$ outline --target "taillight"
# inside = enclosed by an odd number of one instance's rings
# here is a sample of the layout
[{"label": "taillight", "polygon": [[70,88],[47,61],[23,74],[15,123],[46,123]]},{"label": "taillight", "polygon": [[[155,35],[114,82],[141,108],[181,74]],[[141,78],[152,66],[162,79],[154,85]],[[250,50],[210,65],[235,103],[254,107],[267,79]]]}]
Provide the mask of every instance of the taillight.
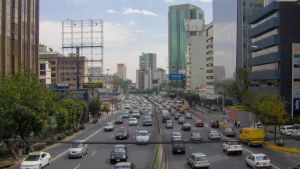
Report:
[{"label": "taillight", "polygon": [[256,161],[256,165],[259,165],[261,163],[257,162]]}]

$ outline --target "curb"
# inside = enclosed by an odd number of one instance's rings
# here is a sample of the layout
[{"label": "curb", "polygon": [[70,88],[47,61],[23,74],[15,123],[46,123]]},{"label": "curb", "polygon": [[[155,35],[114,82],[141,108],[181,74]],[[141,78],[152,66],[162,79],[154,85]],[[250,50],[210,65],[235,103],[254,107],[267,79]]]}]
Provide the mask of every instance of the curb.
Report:
[{"label": "curb", "polygon": [[0,167],[0,169],[4,169],[14,165],[14,163],[15,165],[17,161],[12,161],[14,162],[9,162],[5,164],[1,164]]},{"label": "curb", "polygon": [[269,142],[264,142],[264,146],[270,149],[275,150],[286,152],[295,154],[300,155],[300,149],[296,148],[292,148],[282,147],[277,146],[273,144],[267,143]]}]

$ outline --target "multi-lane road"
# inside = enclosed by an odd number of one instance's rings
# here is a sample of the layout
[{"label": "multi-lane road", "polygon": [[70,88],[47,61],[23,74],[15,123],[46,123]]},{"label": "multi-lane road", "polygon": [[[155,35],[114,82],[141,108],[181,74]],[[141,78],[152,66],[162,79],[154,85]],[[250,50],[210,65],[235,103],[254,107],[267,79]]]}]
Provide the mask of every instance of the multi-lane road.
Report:
[{"label": "multi-lane road", "polygon": [[[245,157],[251,153],[263,153],[268,155],[275,169],[289,169],[293,166],[300,163],[300,159],[299,156],[287,153],[279,152],[262,147],[248,147],[243,145],[243,154],[241,155],[227,156],[222,150],[222,143],[216,142],[210,142],[212,143],[185,144],[186,152],[184,155],[172,155],[172,144],[165,145],[166,154],[166,158],[165,162],[168,169],[178,169],[191,168],[186,164],[186,159],[189,154],[193,152],[201,152],[207,155],[209,160],[211,161],[211,169],[247,169],[245,162]],[[170,141],[170,136],[173,131],[180,131],[183,135],[183,140],[189,140],[191,131],[181,131],[181,124],[179,124],[171,117],[173,121],[174,127],[173,129],[166,129],[165,124],[161,122],[161,114],[154,112],[154,117],[160,125],[156,125],[156,120],[153,119],[153,125],[148,127],[142,126],[142,120],[139,120],[139,125],[135,126],[128,126],[128,119],[124,119],[124,123],[116,126],[116,127],[123,126],[127,128],[129,132],[129,139],[126,140],[116,141],[114,137],[114,132],[104,132],[103,128],[106,123],[114,120],[121,113],[116,113],[113,115],[101,120],[94,126],[85,130],[73,138],[72,140],[84,140],[88,142],[111,142],[120,144],[120,142],[134,142],[136,133],[139,130],[148,130],[151,134],[151,141],[156,141],[157,129],[163,134],[163,141]],[[67,151],[69,144],[58,144],[47,150],[51,155],[52,159],[51,165],[46,167],[46,169],[110,169],[114,165],[110,164],[110,154],[114,144],[89,144],[89,150],[87,155],[82,158],[72,159],[68,159]],[[135,164],[137,169],[149,169],[153,158],[154,149],[155,145],[151,144],[145,145],[127,144],[129,160]],[[197,114],[193,114],[191,119],[186,120],[192,124],[192,131],[200,132],[204,140],[207,140],[208,131],[211,129],[206,122],[205,127],[199,128],[194,127],[195,119],[204,119]],[[11,169],[16,169],[20,166],[15,166]],[[222,139],[226,139],[223,135]]]}]

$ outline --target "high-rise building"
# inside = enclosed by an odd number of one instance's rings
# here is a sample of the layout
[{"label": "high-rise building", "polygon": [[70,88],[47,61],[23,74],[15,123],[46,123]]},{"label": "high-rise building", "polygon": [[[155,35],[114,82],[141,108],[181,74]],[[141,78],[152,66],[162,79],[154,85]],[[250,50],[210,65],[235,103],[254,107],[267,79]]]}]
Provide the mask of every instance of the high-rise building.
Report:
[{"label": "high-rise building", "polygon": [[39,0],[1,0],[0,5],[0,70],[0,76],[4,76],[18,72],[23,70],[21,68],[31,69],[32,72],[38,74],[39,69],[38,58],[39,36]]},{"label": "high-rise building", "polygon": [[298,36],[300,28],[300,5],[295,2],[279,2],[275,1],[267,5],[252,16],[250,20],[251,28],[249,35],[252,43],[251,56],[248,67],[251,67],[252,71],[250,75],[251,83],[251,88],[254,92],[261,93],[267,93],[278,94],[285,100],[287,111],[291,113],[291,117],[300,116],[300,89],[299,85],[300,79],[300,56],[300,36]]},{"label": "high-rise building", "polygon": [[127,69],[126,71],[126,65],[124,64],[117,64],[117,76],[123,80],[126,80],[126,73]]},{"label": "high-rise building", "polygon": [[210,96],[214,95],[214,79],[215,81],[214,75],[214,71],[213,54],[213,24],[212,22],[207,25],[206,26],[206,63],[206,69],[205,67],[206,75],[206,95]]},{"label": "high-rise building", "polygon": [[159,87],[159,85],[163,83],[165,80],[166,82],[167,77],[166,76],[166,71],[164,69],[158,68],[152,72],[152,83],[153,87]]},{"label": "high-rise building", "polygon": [[217,79],[222,81],[225,80],[235,80],[236,76],[237,69],[241,68],[247,60],[243,58],[249,58],[249,51],[248,53],[249,44],[249,40],[247,36],[249,28],[248,22],[249,16],[262,6],[261,0],[213,0],[213,35],[214,39],[213,43],[214,49],[214,66],[218,66],[219,70],[224,69],[225,73],[224,79]]},{"label": "high-rise building", "polygon": [[139,90],[148,90],[146,89],[151,90],[152,88],[152,74],[151,70],[137,70],[136,73],[136,88]]},{"label": "high-rise building", "polygon": [[156,54],[154,53],[142,53],[142,54],[139,58],[139,69],[150,70],[152,71],[156,69]]},{"label": "high-rise building", "polygon": [[204,27],[203,12],[200,8],[190,4],[183,4],[179,5],[175,5],[169,6],[168,20],[169,44],[169,74],[176,73],[185,74],[186,68],[186,49],[191,37],[198,36],[202,30],[203,31]]}]

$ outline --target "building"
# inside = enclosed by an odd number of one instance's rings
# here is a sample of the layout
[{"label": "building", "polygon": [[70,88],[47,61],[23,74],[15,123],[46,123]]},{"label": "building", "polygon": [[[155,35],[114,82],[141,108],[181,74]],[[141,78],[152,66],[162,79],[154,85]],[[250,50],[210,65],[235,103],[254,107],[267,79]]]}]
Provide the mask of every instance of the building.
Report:
[{"label": "building", "polygon": [[201,36],[199,35],[204,29],[203,11],[199,8],[193,5],[189,4],[183,4],[179,5],[175,5],[169,6],[168,21],[168,29],[169,37],[168,41],[169,45],[169,54],[168,58],[169,62],[169,74],[185,74],[186,70],[186,49],[188,44],[192,42],[191,38],[195,36]]},{"label": "building", "polygon": [[51,84],[62,83],[57,78],[57,66],[58,68],[57,62],[57,58],[59,57],[63,57],[63,55],[57,52],[49,51],[46,45],[39,45],[39,62],[48,62],[49,68],[50,66],[51,76]]},{"label": "building", "polygon": [[151,90],[152,88],[152,74],[151,70],[137,70],[136,73],[136,88],[139,90]]},{"label": "building", "polygon": [[50,65],[48,61],[44,60],[45,61],[39,61],[39,79],[41,83],[47,85],[47,86],[51,85],[51,70]]},{"label": "building", "polygon": [[57,82],[60,83],[68,84],[70,89],[77,89],[77,62],[79,62],[79,88],[81,88],[83,87],[83,83],[87,83],[88,82],[87,69],[88,71],[84,56],[79,57],[79,61],[77,61],[77,57],[71,56],[67,56],[69,57],[57,57],[57,68],[56,72],[57,78]]},{"label": "building", "polygon": [[160,68],[158,68],[152,72],[152,82],[153,88],[159,88],[160,85],[167,80],[167,76],[165,70]]},{"label": "building", "polygon": [[39,0],[1,0],[0,5],[0,20],[1,24],[0,29],[0,76],[3,77],[9,74],[13,74],[20,71],[25,68],[29,69],[34,73],[38,74],[39,69],[38,58],[39,32]]},{"label": "building", "polygon": [[251,28],[249,35],[252,43],[251,56],[249,63],[252,71],[250,76],[251,82],[251,89],[256,92],[261,93],[269,92],[270,93],[276,93],[280,94],[287,104],[287,111],[291,113],[291,117],[300,117],[300,96],[299,82],[300,80],[300,72],[298,63],[300,63],[298,59],[300,54],[300,36],[298,36],[300,28],[300,5],[295,2],[276,2],[276,1],[267,5],[252,16],[250,20]]},{"label": "building", "polygon": [[225,71],[224,79],[220,79],[221,81],[226,80],[235,80],[236,76],[236,70],[242,67],[247,60],[246,58],[249,56],[248,52],[249,44],[249,40],[246,36],[249,28],[247,21],[250,15],[256,11],[262,4],[260,0],[213,0],[213,33],[214,41],[213,39],[214,55],[214,66],[223,67]]},{"label": "building", "polygon": [[100,66],[92,66],[94,67],[89,67],[88,70],[88,76],[89,82],[97,82],[95,81],[103,80],[103,78],[101,76],[101,72],[102,70]]},{"label": "building", "polygon": [[126,73],[127,69],[126,71],[126,65],[124,64],[118,64],[117,67],[117,74],[122,80],[126,80],[127,79],[126,75],[127,71]]},{"label": "building", "polygon": [[139,58],[139,69],[144,70],[150,70],[152,71],[156,69],[156,54],[154,53],[142,53],[142,54]]},{"label": "building", "polygon": [[215,81],[214,75],[214,71],[213,54],[213,24],[212,22],[207,25],[206,26],[205,35],[206,33],[206,65],[205,69],[206,75],[206,95],[211,96],[215,94],[214,89],[214,79]]}]

